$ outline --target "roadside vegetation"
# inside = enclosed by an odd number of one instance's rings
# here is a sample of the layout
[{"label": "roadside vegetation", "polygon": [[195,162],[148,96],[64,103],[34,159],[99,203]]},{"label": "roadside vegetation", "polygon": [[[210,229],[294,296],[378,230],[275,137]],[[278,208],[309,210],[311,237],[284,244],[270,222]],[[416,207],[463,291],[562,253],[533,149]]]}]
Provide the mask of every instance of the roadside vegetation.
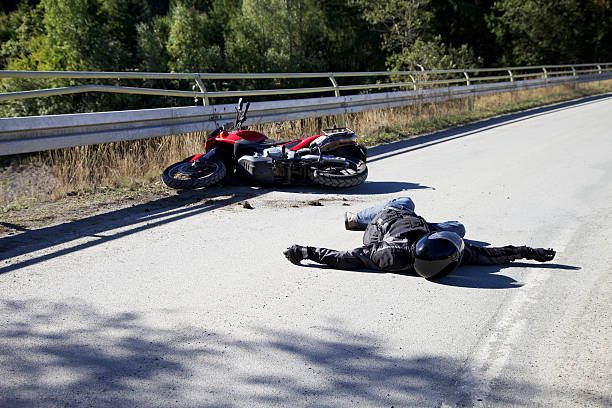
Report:
[{"label": "roadside vegetation", "polygon": [[[612,62],[612,8],[609,0],[216,0],[0,0],[0,70],[142,72],[248,72],[328,72],[437,69]],[[0,117],[119,110],[190,105],[193,99],[102,93],[87,93],[0,102]],[[107,79],[94,81],[89,80],[53,78],[49,79],[0,79],[0,93],[88,84],[128,86],[191,90],[193,81]],[[322,86],[330,82],[319,79],[294,79],[290,80],[239,80],[205,81],[209,91]],[[235,101],[220,99],[213,103],[231,103]]]},{"label": "roadside vegetation", "polygon": [[[164,194],[169,191],[160,180],[161,170],[171,163],[202,151],[205,136],[203,132],[131,141],[61,149],[33,154],[0,159],[0,210],[3,216],[33,208],[41,203],[69,199],[77,200],[89,197],[90,202],[119,199],[139,195]],[[443,129],[473,122],[498,115],[590,95],[612,92],[612,80],[596,83],[590,83],[573,86],[561,86],[477,97],[472,101],[473,109],[469,110],[469,102],[465,99],[352,114],[345,116],[346,125],[358,133],[360,143],[370,146],[408,138]],[[277,139],[288,139],[306,134],[317,134],[322,128],[334,126],[338,118],[326,117],[260,125],[253,128]]]},{"label": "roadside vegetation", "polygon": [[[0,0],[0,70],[143,72],[330,72],[439,69],[612,62],[612,8],[609,0],[134,0]],[[93,212],[100,201],[169,193],[159,180],[159,174],[168,164],[202,150],[205,132],[57,150],[0,158],[0,226],[12,219],[47,219],[53,216],[37,210],[43,203],[56,203],[54,211],[62,211],[73,205],[83,209],[87,202]],[[360,141],[369,146],[410,137],[518,110],[612,90],[610,82],[526,91],[429,104],[347,115],[344,122],[360,135]],[[6,117],[180,106],[194,103],[189,99],[98,93],[87,93],[0,102],[0,117]],[[329,117],[257,126],[259,130],[278,140],[316,133],[336,123],[337,118]],[[287,80],[248,80],[208,81],[206,86],[210,91],[321,86],[320,78]],[[4,79],[0,79],[0,93],[87,84],[93,81],[76,79]],[[192,81],[118,80],[97,80],[97,84],[192,90]],[[219,98],[214,104],[236,102]]]}]

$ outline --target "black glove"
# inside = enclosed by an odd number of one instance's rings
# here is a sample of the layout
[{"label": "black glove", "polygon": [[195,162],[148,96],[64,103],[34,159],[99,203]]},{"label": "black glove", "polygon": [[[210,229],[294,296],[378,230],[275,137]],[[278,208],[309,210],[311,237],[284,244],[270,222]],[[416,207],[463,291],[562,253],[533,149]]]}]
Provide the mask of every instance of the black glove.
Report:
[{"label": "black glove", "polygon": [[305,246],[296,245],[292,245],[283,252],[286,258],[292,263],[298,265],[302,259],[307,258],[307,252]]},{"label": "black glove", "polygon": [[544,248],[535,248],[527,247],[527,252],[525,256],[526,259],[539,261],[540,262],[545,262],[553,260],[555,256],[556,252],[551,248],[546,249]]}]

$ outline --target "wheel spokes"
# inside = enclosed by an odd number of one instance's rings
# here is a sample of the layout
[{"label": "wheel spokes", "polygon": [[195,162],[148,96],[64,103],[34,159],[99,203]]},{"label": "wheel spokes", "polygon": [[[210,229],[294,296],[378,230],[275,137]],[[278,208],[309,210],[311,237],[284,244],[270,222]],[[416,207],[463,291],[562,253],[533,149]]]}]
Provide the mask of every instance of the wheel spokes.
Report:
[{"label": "wheel spokes", "polygon": [[191,163],[184,163],[176,167],[176,171],[172,172],[171,176],[178,179],[185,179],[204,178],[208,177],[212,175],[217,171],[218,167],[215,163],[209,162],[202,165],[194,168]]}]

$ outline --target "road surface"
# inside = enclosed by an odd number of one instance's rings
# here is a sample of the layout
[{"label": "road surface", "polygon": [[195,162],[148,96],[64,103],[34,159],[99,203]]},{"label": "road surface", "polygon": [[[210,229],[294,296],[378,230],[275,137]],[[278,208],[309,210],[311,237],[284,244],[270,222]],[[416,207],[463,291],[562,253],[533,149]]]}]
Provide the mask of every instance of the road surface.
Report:
[{"label": "road surface", "polygon": [[[322,191],[301,186],[283,191],[242,187],[217,188],[185,195],[184,205],[168,206],[165,199],[0,239],[0,407],[99,407],[356,407],[504,407],[508,406],[605,407],[612,406],[612,274],[612,94],[500,117],[464,127],[371,149],[368,183],[347,191]],[[414,199],[417,212],[430,221],[459,220],[467,226],[467,238],[489,245],[522,244],[556,248],[558,256],[549,265],[527,261],[502,266],[465,267],[434,283],[415,276],[334,270],[312,265],[297,267],[286,261],[281,250],[294,243],[348,249],[360,245],[361,233],[344,230],[343,213],[406,194]]]}]

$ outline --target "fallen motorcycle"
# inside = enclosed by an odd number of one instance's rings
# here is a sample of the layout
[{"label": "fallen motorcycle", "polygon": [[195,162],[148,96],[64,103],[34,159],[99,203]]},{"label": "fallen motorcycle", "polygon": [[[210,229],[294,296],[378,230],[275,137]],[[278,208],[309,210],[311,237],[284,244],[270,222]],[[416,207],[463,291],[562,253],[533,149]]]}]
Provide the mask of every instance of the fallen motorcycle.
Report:
[{"label": "fallen motorcycle", "polygon": [[167,186],[177,189],[192,189],[206,187],[218,183],[228,175],[236,175],[255,185],[287,185],[308,182],[328,187],[343,188],[359,185],[366,180],[368,172],[366,164],[366,148],[358,144],[356,134],[348,128],[323,129],[322,134],[283,142],[275,141],[256,131],[242,129],[250,103],[243,104],[241,99],[236,109],[237,113],[235,124],[226,130],[223,126],[211,132],[206,138],[204,154],[198,154],[187,158],[166,168],[162,175],[162,180]]}]

